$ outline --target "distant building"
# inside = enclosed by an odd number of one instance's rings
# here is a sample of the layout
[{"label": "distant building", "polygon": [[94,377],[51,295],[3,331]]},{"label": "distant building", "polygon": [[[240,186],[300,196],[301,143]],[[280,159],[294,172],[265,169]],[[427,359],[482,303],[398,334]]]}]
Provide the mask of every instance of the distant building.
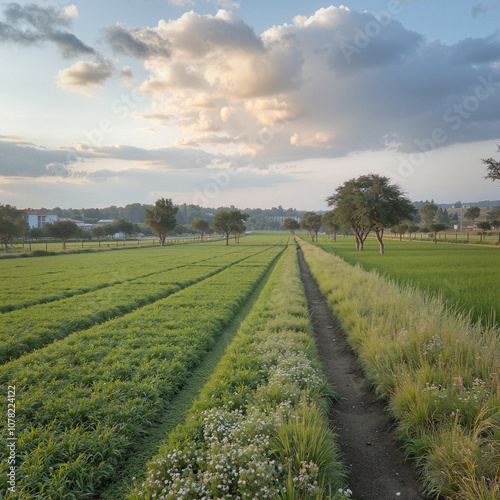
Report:
[{"label": "distant building", "polygon": [[285,219],[290,218],[295,220],[298,222],[302,221],[301,220],[301,218],[296,216],[269,216],[269,219],[273,221],[277,221],[278,222],[283,223]]},{"label": "distant building", "polygon": [[30,229],[33,228],[42,228],[46,224],[53,223],[57,221],[59,217],[55,213],[45,210],[27,209],[23,211],[27,220]]},{"label": "distant building", "polygon": [[94,227],[94,224],[92,224],[86,223],[82,221],[69,218],[61,218],[58,220],[63,221],[67,221],[74,222],[77,226],[83,230],[89,230],[90,228]]}]

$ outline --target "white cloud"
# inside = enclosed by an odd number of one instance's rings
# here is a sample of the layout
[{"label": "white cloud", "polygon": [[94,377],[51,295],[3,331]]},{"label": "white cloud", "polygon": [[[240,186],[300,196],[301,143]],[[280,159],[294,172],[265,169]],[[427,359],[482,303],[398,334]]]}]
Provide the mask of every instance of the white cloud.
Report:
[{"label": "white cloud", "polygon": [[300,137],[298,133],[293,134],[290,139],[290,144],[294,146],[300,147],[321,148],[329,148],[333,146],[335,138],[335,134],[331,132],[327,131],[320,131],[306,137]]},{"label": "white cloud", "polygon": [[[445,145],[500,136],[500,73],[499,62],[500,38],[496,35],[462,41],[452,47],[438,42],[428,43],[423,36],[407,29],[396,20],[387,18],[379,19],[367,12],[360,13],[346,8],[333,6],[319,10],[311,17],[297,16],[292,24],[275,26],[258,35],[232,12],[221,10],[214,16],[188,12],[176,20],[160,21],[155,28],[120,28],[123,35],[142,41],[145,68],[152,75],[140,85],[139,93],[150,93],[155,102],[154,112],[150,114],[153,121],[178,127],[185,136],[179,143],[214,148],[214,138],[224,138],[218,145],[226,151],[230,143],[233,154],[251,155],[256,164],[263,166],[272,162],[305,158],[309,155],[341,156],[353,150],[384,149],[385,137],[398,133],[400,146],[407,149],[431,136],[436,127],[446,131]],[[469,107],[472,111],[460,116],[462,106]],[[168,57],[155,56],[162,49]],[[477,91],[481,98],[474,100]]]},{"label": "white cloud", "polygon": [[69,67],[59,72],[57,76],[57,83],[58,87],[82,93],[89,96],[91,95],[91,90],[96,87],[102,88],[104,81],[113,75],[115,61],[111,60],[99,60],[95,62],[80,61]]},{"label": "white cloud", "polygon": [[76,18],[79,16],[78,8],[75,5],[71,4],[73,5],[66,6],[63,10],[63,14],[69,19]]}]

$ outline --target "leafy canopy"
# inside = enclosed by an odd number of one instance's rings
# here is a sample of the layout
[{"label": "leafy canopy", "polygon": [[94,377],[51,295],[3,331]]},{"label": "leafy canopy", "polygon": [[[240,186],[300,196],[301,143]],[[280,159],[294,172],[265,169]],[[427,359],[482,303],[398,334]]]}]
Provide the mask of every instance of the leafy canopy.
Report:
[{"label": "leafy canopy", "polygon": [[164,246],[166,235],[170,232],[174,230],[177,224],[176,216],[178,208],[174,206],[171,199],[167,199],[161,198],[156,201],[154,207],[151,209],[145,209],[145,213],[146,223],[150,228],[154,234],[158,235],[161,246]]},{"label": "leafy canopy", "polygon": [[412,218],[416,214],[416,209],[412,204],[403,194],[402,190],[396,184],[390,184],[389,178],[373,174],[368,174],[348,181],[338,188],[334,194],[327,198],[328,205],[334,207],[336,220],[341,227],[350,228],[356,236],[358,250],[362,250],[364,242],[370,231],[375,231],[381,247],[381,253],[383,253],[382,239],[384,228],[394,226]]}]

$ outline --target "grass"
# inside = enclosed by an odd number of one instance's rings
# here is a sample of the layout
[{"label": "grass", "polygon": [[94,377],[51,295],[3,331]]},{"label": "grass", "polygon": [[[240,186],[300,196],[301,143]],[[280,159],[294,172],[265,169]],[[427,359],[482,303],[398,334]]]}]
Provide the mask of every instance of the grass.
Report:
[{"label": "grass", "polygon": [[395,421],[396,433],[407,455],[415,460],[428,493],[455,500],[498,498],[500,466],[500,383],[500,331],[495,326],[485,327],[479,322],[471,322],[469,316],[448,310],[440,299],[407,285],[401,287],[385,277],[349,265],[341,259],[303,241],[300,246],[314,276],[327,299],[329,305],[340,320],[366,378],[380,399],[386,403],[389,414]]},{"label": "grass", "polygon": [[380,255],[377,241],[369,238],[365,244],[365,249],[362,253],[355,250],[353,238],[338,238],[336,243],[322,235],[319,241],[319,246],[326,251],[336,255],[353,265],[359,264],[364,270],[375,270],[381,274],[389,276],[400,284],[410,284],[418,287],[444,299],[450,308],[456,308],[468,314],[470,312],[472,321],[483,318],[485,324],[499,322],[495,312],[500,311],[500,269],[498,265],[500,258],[500,249],[462,245],[436,244],[427,242],[390,240],[385,241],[386,252],[385,256]]}]

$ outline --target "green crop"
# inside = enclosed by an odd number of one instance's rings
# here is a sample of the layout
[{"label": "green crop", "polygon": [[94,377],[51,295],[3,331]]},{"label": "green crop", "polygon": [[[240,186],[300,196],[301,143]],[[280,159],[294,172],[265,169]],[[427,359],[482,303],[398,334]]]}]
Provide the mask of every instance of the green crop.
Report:
[{"label": "green crop", "polygon": [[[349,490],[343,490],[343,470],[335,437],[329,428],[325,411],[331,394],[316,356],[306,301],[299,274],[295,247],[291,246],[279,262],[249,315],[192,408],[186,424],[178,427],[149,464],[147,480],[130,495],[129,500],[148,499],[185,500],[239,498],[243,499],[294,498],[302,500],[344,498],[349,497]],[[241,264],[248,267],[249,259]]]},{"label": "green crop", "polygon": [[[186,288],[122,316],[77,332],[0,367],[0,381],[3,387],[16,386],[16,425],[17,495],[6,493],[7,464],[3,461],[0,479],[0,493],[5,498],[91,498],[99,487],[112,476],[114,467],[125,457],[132,441],[145,432],[203,355],[215,342],[220,332],[255,288],[271,264],[283,250],[287,238],[279,237],[264,242],[256,237],[252,243],[227,252],[220,245],[204,246],[203,260],[191,257],[193,266],[168,270],[163,277],[158,269],[155,282],[140,283],[141,280],[153,280],[153,275],[139,278],[138,283],[127,282],[131,297],[139,293],[140,287],[163,289],[171,282],[186,283]],[[6,422],[2,421],[0,446],[6,449]],[[7,413],[5,397],[0,406],[2,414]],[[163,249],[167,268],[169,251],[173,248]],[[188,244],[182,249],[188,255]]]}]

